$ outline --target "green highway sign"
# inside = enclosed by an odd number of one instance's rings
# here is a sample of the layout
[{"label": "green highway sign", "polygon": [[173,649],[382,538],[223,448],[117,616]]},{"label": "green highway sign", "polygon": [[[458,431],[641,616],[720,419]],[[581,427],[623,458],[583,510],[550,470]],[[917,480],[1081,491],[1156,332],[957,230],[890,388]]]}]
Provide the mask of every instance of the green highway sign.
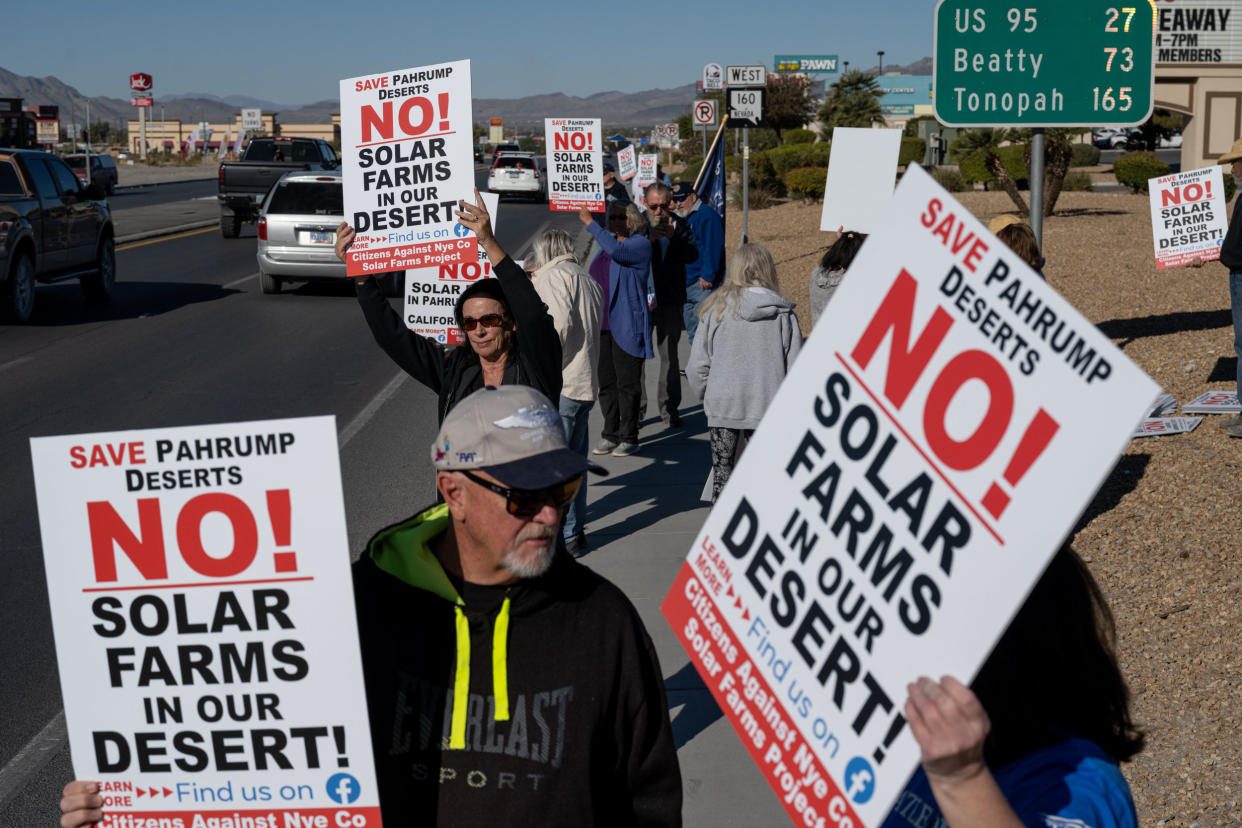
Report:
[{"label": "green highway sign", "polygon": [[934,114],[944,125],[958,127],[1134,126],[1145,122],[1153,109],[1155,6],[1146,0],[1028,0],[1029,6],[995,0],[939,0],[935,12],[934,59]]}]

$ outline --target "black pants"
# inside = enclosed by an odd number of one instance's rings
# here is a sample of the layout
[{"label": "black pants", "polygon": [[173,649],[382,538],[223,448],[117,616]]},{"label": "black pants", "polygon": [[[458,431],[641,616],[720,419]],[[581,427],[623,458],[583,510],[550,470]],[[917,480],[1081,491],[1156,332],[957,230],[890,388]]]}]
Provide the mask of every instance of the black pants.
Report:
[{"label": "black pants", "polygon": [[659,363],[659,375],[657,381],[657,400],[658,410],[661,415],[677,412],[681,402],[681,382],[678,346],[684,327],[682,305],[657,306],[652,312],[655,336],[654,341]]},{"label": "black pants", "polygon": [[642,358],[633,356],[624,351],[613,338],[610,331],[601,331],[598,373],[600,386],[599,398],[604,421],[602,438],[617,443],[637,443],[640,398]]}]

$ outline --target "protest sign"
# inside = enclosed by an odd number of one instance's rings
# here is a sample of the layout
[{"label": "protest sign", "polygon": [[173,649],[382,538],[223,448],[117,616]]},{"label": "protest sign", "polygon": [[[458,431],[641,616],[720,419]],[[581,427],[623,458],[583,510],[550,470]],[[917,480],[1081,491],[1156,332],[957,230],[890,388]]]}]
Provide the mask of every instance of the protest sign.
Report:
[{"label": "protest sign", "polygon": [[[433,267],[408,270],[406,276],[406,293],[404,305],[405,325],[413,332],[447,345],[464,345],[467,337],[455,321],[454,312],[458,296],[478,279],[491,277],[491,264],[483,248],[479,245],[477,261],[458,264],[444,264]],[[499,194],[485,192],[480,194],[491,217],[492,229],[496,229],[498,222]],[[469,238],[477,238],[472,231]]]},{"label": "protest sign", "polygon": [[465,60],[362,76],[340,81],[341,157],[345,217],[357,234],[345,260],[349,277],[445,264],[475,261],[477,245],[455,221],[457,200],[473,198],[474,178],[470,61]]},{"label": "protest sign", "polygon": [[1236,414],[1242,413],[1242,405],[1240,405],[1236,391],[1210,391],[1200,395],[1183,407],[1183,413]]},{"label": "protest sign", "polygon": [[1202,417],[1150,417],[1142,420],[1132,436],[1133,438],[1159,436],[1170,434],[1185,433],[1193,431],[1203,419]]},{"label": "protest sign", "polygon": [[545,138],[548,155],[548,198],[551,211],[577,211],[583,207],[593,212],[601,212],[604,206],[601,119],[545,118]]},{"label": "protest sign", "polygon": [[358,644],[334,418],[317,417],[31,439],[31,449],[54,634],[74,776],[101,782],[106,825],[381,825]]},{"label": "protest sign", "polygon": [[657,169],[659,156],[656,154],[650,154],[640,153],[638,156],[638,162],[636,184],[641,187],[645,187],[653,183],[657,180]]},{"label": "protest sign", "polygon": [[796,824],[877,826],[889,811],[918,760],[919,749],[901,714],[907,683],[922,675],[970,681],[1046,564],[1111,468],[1160,389],[1099,331],[917,166],[910,168],[796,361],[695,541],[662,610],[714,696]]},{"label": "protest sign", "polygon": [[635,151],[633,145],[629,145],[617,152],[617,158],[619,167],[618,174],[618,178],[623,181],[628,181],[636,175],[637,171],[637,165],[635,155]]},{"label": "protest sign", "polygon": [[1153,178],[1148,180],[1156,269],[1164,269],[1187,264],[1195,260],[1218,261],[1227,226],[1222,168],[1215,166]]},{"label": "protest sign", "polygon": [[879,218],[891,198],[896,177],[902,131],[894,129],[873,129],[836,127],[833,132],[821,219],[821,231],[835,231],[840,227],[862,233],[872,233],[879,228]]}]

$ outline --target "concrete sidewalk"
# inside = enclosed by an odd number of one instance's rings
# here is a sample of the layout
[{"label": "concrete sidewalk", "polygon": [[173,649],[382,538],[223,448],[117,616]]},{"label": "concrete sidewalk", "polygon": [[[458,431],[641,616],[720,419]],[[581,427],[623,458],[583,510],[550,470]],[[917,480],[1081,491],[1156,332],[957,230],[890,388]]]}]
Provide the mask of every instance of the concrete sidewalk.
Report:
[{"label": "concrete sidewalk", "polygon": [[[658,417],[646,418],[640,431],[640,451],[631,457],[592,457],[611,472],[607,478],[592,477],[588,489],[587,530],[591,550],[580,560],[617,584],[637,607],[657,649],[664,675],[683,780],[685,825],[730,828],[771,828],[790,824],[788,816],[717,706],[660,611],[660,606],[709,512],[709,504],[699,499],[711,465],[706,416],[682,377],[682,428],[667,428]],[[656,399],[657,360],[650,360],[645,371],[650,411]],[[599,440],[602,418],[598,404],[591,411],[591,445]],[[681,363],[686,364],[689,348],[682,336]]]}]

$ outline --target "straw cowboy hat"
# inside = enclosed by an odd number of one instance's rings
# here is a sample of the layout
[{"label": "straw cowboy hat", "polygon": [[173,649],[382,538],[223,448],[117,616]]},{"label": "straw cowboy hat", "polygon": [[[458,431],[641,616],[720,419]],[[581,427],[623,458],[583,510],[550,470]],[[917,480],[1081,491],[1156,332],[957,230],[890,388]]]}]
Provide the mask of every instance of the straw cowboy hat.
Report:
[{"label": "straw cowboy hat", "polygon": [[1242,138],[1238,138],[1233,144],[1230,150],[1218,159],[1218,164],[1225,164],[1237,161],[1242,160]]},{"label": "straw cowboy hat", "polygon": [[1011,225],[1023,223],[1021,219],[1011,214],[1003,214],[993,218],[988,225],[988,231],[994,235],[1004,228]]}]

